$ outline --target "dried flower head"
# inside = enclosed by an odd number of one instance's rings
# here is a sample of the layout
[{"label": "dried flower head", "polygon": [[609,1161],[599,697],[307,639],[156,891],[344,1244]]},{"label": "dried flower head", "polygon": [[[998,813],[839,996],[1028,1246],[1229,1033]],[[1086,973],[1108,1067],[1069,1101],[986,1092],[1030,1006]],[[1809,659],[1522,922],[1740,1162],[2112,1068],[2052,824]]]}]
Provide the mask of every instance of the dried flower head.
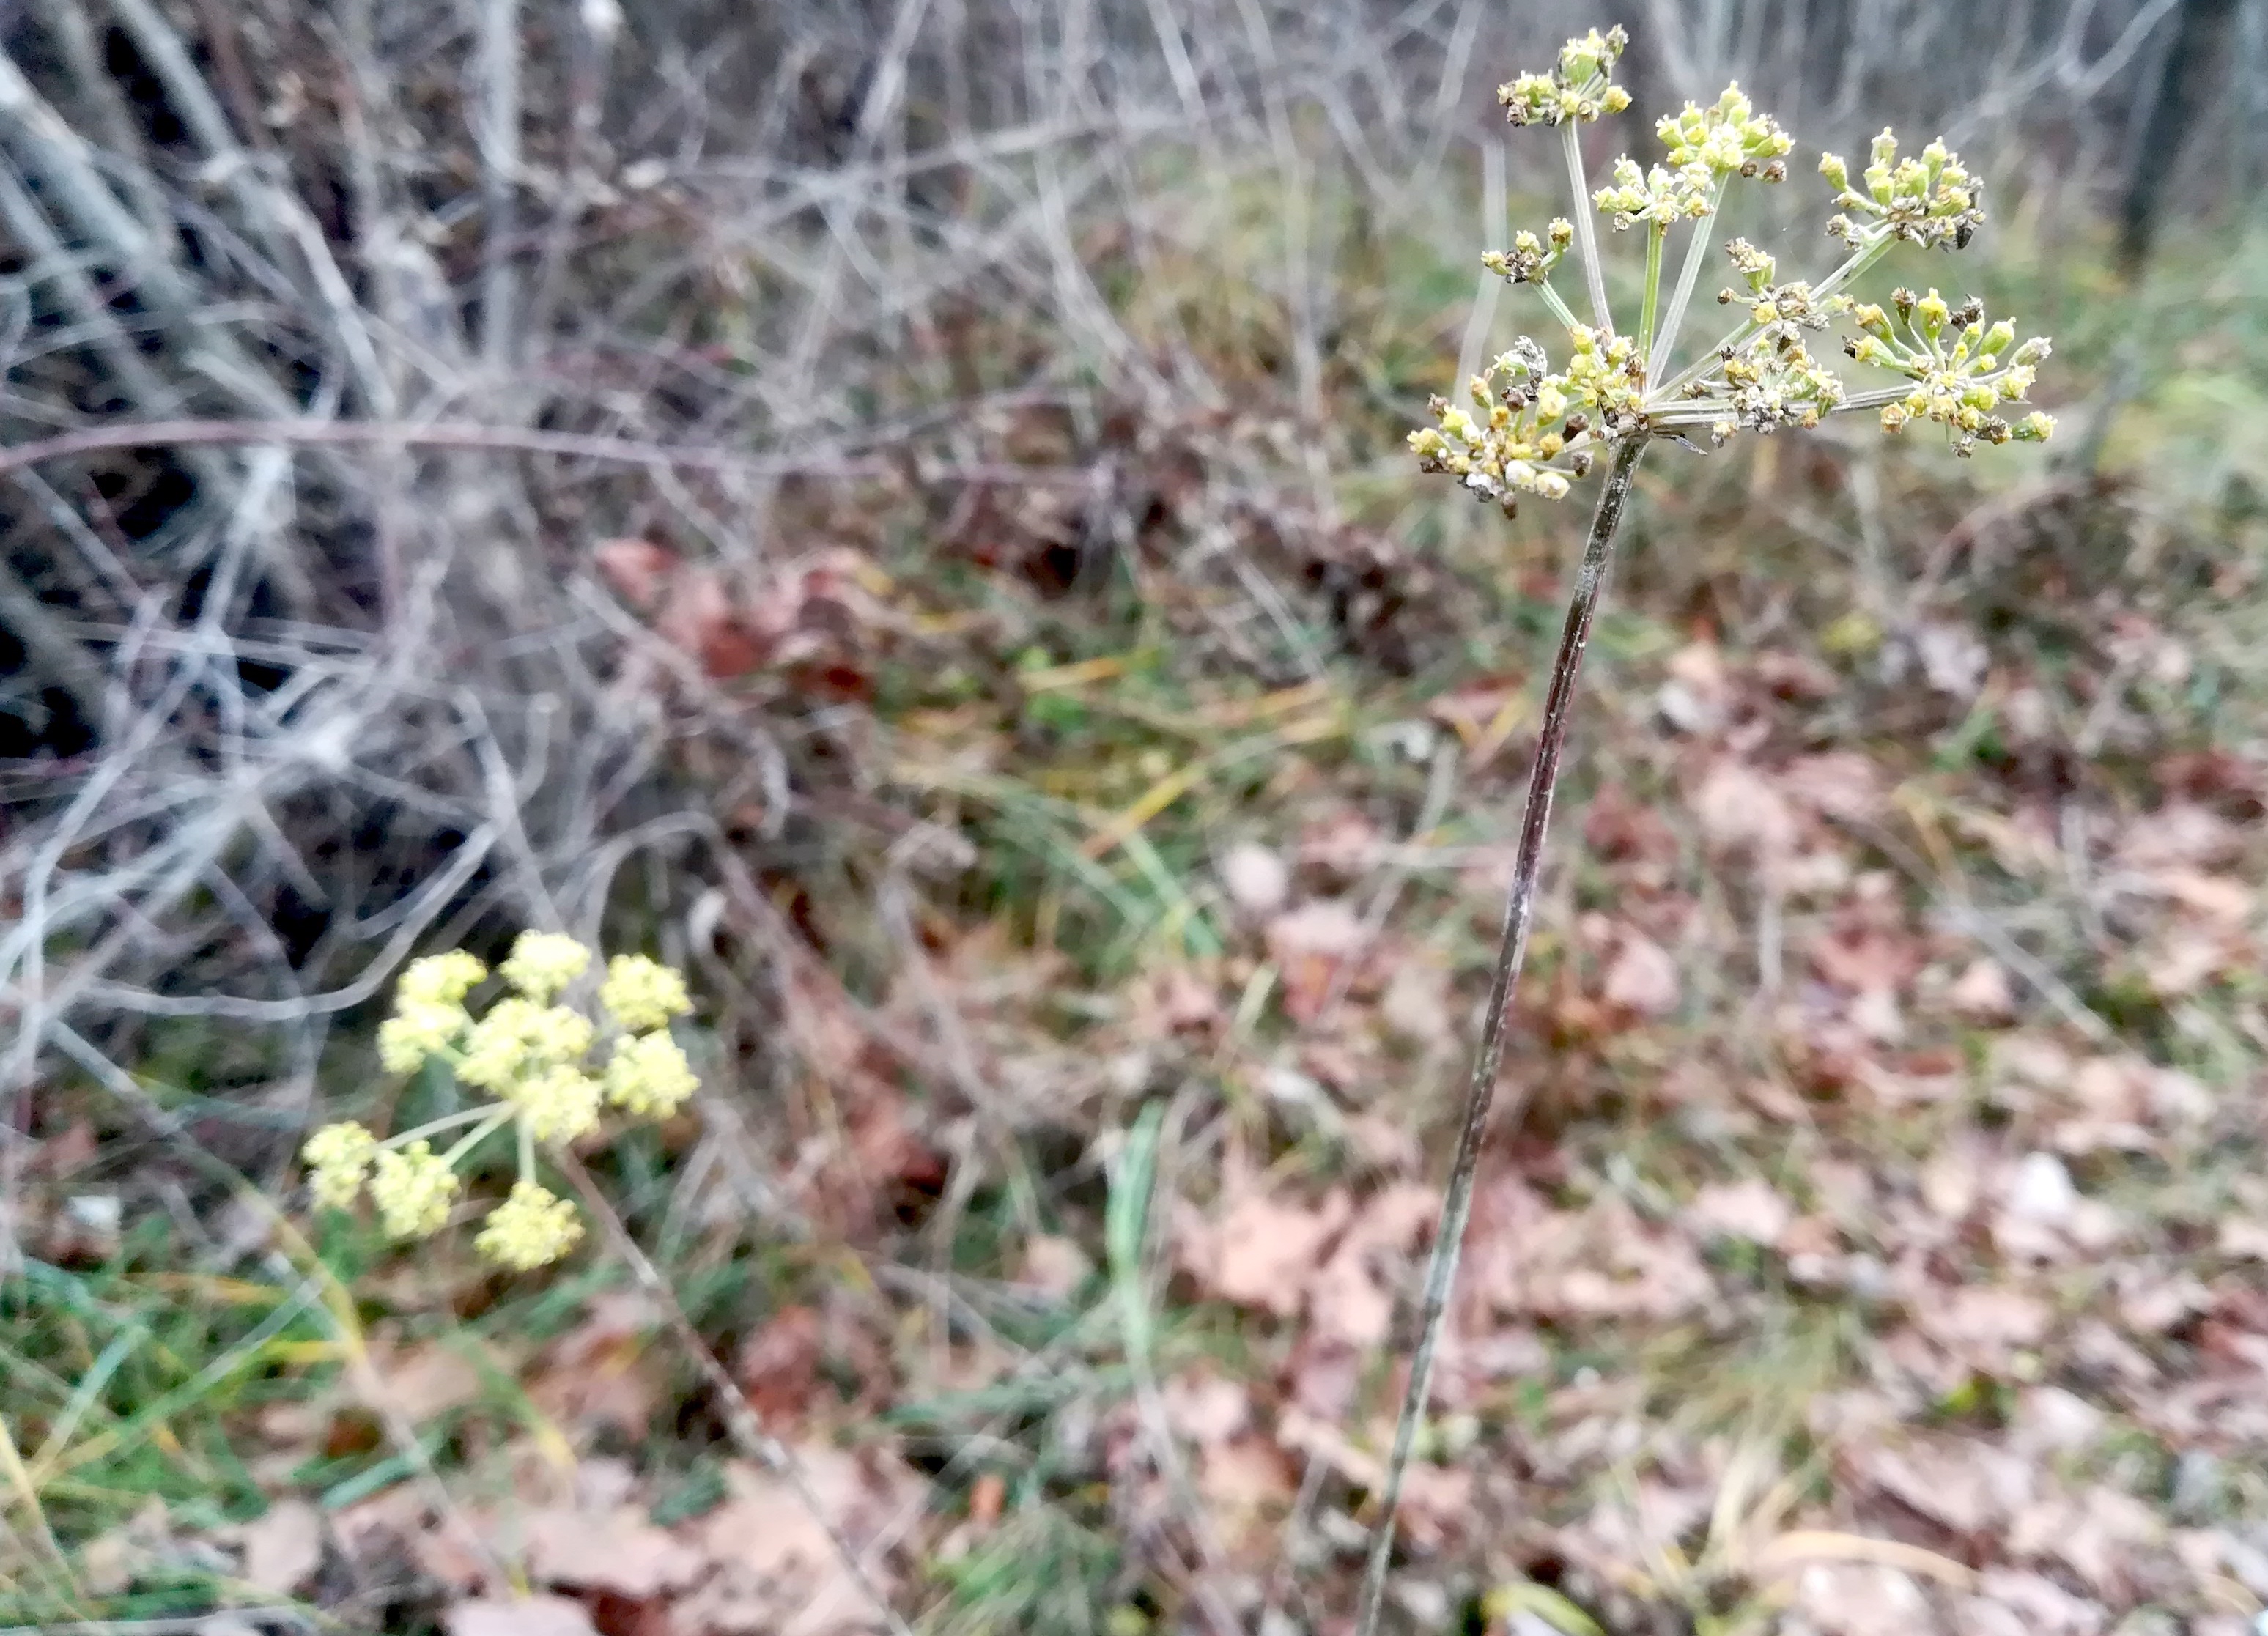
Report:
[{"label": "dried flower head", "polygon": [[1469,383],[1468,392],[1476,415],[1437,396],[1432,402],[1437,425],[1411,432],[1409,441],[1424,469],[1456,474],[1476,495],[1498,502],[1510,515],[1522,492],[1558,499],[1566,493],[1570,478],[1587,472],[1591,455],[1579,445],[1585,437],[1583,423],[1568,422],[1569,399],[1563,382],[1557,378],[1538,381],[1541,349],[1504,353]]},{"label": "dried flower head", "polygon": [[1628,155],[1616,160],[1612,181],[1594,193],[1593,202],[1617,231],[1625,231],[1644,222],[1665,228],[1681,220],[1703,216],[1710,211],[1714,179],[1705,166],[1673,172],[1658,164],[1645,171]]},{"label": "dried flower head", "polygon": [[573,1205],[531,1180],[517,1182],[507,1199],[491,1212],[475,1241],[477,1249],[490,1259],[515,1271],[530,1271],[562,1258],[580,1239],[584,1229]]},{"label": "dried flower head", "polygon": [[1565,42],[1550,73],[1523,73],[1498,89],[1498,99],[1506,108],[1508,121],[1516,127],[1534,123],[1557,125],[1571,121],[1590,122],[1604,114],[1618,114],[1630,105],[1628,92],[1612,83],[1613,68],[1628,43],[1627,32],[1616,26],[1602,34],[1596,29]]}]

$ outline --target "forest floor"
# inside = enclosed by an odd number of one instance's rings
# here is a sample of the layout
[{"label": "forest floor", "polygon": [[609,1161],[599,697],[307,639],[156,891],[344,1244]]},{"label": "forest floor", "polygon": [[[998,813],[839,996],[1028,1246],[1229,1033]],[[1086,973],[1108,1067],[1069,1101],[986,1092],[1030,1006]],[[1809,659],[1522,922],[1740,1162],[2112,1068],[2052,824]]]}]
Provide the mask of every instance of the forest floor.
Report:
[{"label": "forest floor", "polygon": [[[1503,525],[1416,488],[1376,400],[1373,441],[1335,444],[1329,503],[1302,477],[1297,428],[1258,412],[1079,429],[1043,408],[975,431],[1001,461],[1109,464],[1135,525],[1099,545],[1071,494],[871,525],[778,588],[867,746],[861,786],[816,821],[878,826],[889,844],[850,864],[815,842],[762,869],[795,950],[722,952],[695,983],[778,982],[771,1037],[715,1040],[699,1112],[593,1160],[678,1302],[801,1471],[805,1490],[742,1456],[656,1306],[600,1238],[549,1278],[498,1279],[456,1241],[401,1255],[362,1224],[228,1177],[257,1102],[225,1105],[158,1060],[131,1098],[77,1086],[44,1101],[17,1215],[32,1261],[0,1311],[13,1620],[210,1632],[303,1628],[825,1636],[879,1627],[827,1537],[845,1537],[917,1629],[947,1633],[1344,1631],[1489,961],[1576,505]],[[1413,1632],[2241,1636],[2268,1603],[2268,299],[2220,259],[2160,279],[2168,340],[2088,479],[2029,456],[1956,464],[1931,439],[1851,432],[1651,456],[1588,684],[1424,1457],[1406,1496],[1395,1616]],[[2066,433],[2079,437],[2114,341],[2086,328],[2103,279],[2031,265],[1992,275],[2072,341]],[[719,679],[733,674],[715,600],[664,554],[616,550],[599,562]],[[1409,349],[1462,325],[1444,303]]]}]

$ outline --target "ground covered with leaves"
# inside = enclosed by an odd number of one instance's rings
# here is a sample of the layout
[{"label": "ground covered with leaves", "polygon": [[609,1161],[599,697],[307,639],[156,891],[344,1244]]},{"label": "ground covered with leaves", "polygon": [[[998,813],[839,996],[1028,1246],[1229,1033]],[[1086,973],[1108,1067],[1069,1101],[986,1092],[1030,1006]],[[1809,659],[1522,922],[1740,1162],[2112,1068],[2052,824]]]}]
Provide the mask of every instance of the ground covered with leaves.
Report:
[{"label": "ground covered with leaves", "polygon": [[[919,1630],[948,1632],[1336,1632],[1345,1627],[1510,860],[1510,833],[1576,513],[1493,519],[1415,487],[1394,441],[1461,309],[1349,312],[1327,434],[1269,407],[1178,418],[1012,407],[965,429],[970,459],[1077,478],[929,491],[917,474],[811,510],[823,547],[749,588],[660,540],[590,541],[590,561],[630,615],[620,686],[810,706],[798,762],[854,767],[779,831],[721,741],[682,750],[747,834],[782,837],[748,873],[749,916],[677,931],[712,1022],[696,1109],[589,1160],[685,1313],[790,1461],[752,1459],[647,1291],[600,1239],[551,1277],[506,1280],[450,1239],[411,1257],[293,1197],[262,1107],[160,1057],[129,1085],[52,1087],[18,1197],[31,1271],[5,1296],[11,1596],[20,1624],[237,1610],[202,1629],[446,1628],[464,1636],[836,1636],[882,1627],[839,1547]],[[1602,626],[1435,1404],[1407,1499],[1394,1616],[1412,1632],[2240,1636],[2268,1601],[2268,991],[2260,950],[2268,856],[2268,536],[2260,274],[2201,251],[2196,274],[2161,276],[2167,364],[2110,423],[2100,476],[2028,454],[1957,467],[1930,438],[1771,439],[1726,456],[1656,452]],[[2115,337],[2088,331],[2106,285],[2014,259],[2000,269],[2076,360],[2063,410],[2079,435]],[[387,1085],[342,1044],[335,1111],[401,1124],[430,1087]],[[1189,304],[1200,345],[1242,348],[1233,306]]]}]

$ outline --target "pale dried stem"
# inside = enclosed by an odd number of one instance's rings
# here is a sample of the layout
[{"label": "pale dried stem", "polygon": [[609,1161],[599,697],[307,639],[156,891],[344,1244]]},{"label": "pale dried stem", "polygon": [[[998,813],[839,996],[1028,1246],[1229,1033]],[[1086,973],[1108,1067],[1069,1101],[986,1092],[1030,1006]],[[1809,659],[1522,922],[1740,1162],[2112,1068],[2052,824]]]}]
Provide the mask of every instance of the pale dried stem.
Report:
[{"label": "pale dried stem", "polygon": [[1573,120],[1561,123],[1563,150],[1572,194],[1572,220],[1575,229],[1577,246],[1597,327],[1603,333],[1613,333],[1614,326],[1607,297],[1594,226],[1591,219],[1592,205],[1587,193],[1578,127]]}]

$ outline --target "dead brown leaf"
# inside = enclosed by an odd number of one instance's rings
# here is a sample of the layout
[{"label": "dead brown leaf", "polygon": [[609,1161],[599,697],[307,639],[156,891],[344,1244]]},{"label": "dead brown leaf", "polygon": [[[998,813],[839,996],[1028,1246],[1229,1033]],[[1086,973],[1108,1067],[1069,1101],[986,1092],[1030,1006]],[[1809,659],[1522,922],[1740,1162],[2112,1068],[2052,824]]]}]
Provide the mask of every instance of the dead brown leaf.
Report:
[{"label": "dead brown leaf", "polygon": [[706,1573],[707,1564],[701,1552],[650,1522],[639,1507],[624,1506],[600,1511],[571,1508],[543,1508],[528,1511],[518,1519],[530,1579],[534,1583],[603,1591],[638,1601],[690,1588]]},{"label": "dead brown leaf", "polygon": [[[847,1636],[880,1628],[880,1615],[850,1576],[827,1535],[829,1523],[857,1548],[869,1544],[921,1492],[920,1478],[886,1454],[865,1461],[828,1446],[807,1446],[797,1452],[817,1508],[816,1514],[784,1477],[740,1464],[727,1472],[732,1498],[692,1525],[691,1533],[717,1571],[675,1606],[676,1625],[687,1636]],[[887,1596],[898,1578],[889,1560],[867,1557],[868,1574]]]},{"label": "dead brown leaf", "polygon": [[1852,1457],[1856,1475],[1861,1481],[1961,1536],[1974,1536],[2001,1528],[2033,1498],[2038,1474],[2030,1463],[1980,1439],[1917,1432],[1897,1445],[1878,1445],[1856,1450]]},{"label": "dead brown leaf", "polygon": [[321,1513],[312,1504],[300,1499],[284,1499],[271,1506],[261,1516],[236,1529],[234,1537],[244,1552],[241,1579],[267,1594],[282,1597],[292,1596],[313,1574],[323,1559],[324,1532]]},{"label": "dead brown leaf", "polygon": [[1741,1239],[1768,1247],[1777,1244],[1789,1228],[1794,1214],[1786,1200],[1761,1177],[1748,1177],[1735,1183],[1714,1185],[1700,1190],[1686,1210],[1687,1219],[1705,1234]]},{"label": "dead brown leaf", "polygon": [[790,1427],[799,1426],[810,1412],[822,1349],[822,1320],[820,1312],[806,1305],[792,1305],[777,1310],[743,1342],[735,1361],[735,1374],[756,1413],[766,1424]]},{"label": "dead brown leaf", "polygon": [[1690,804],[1706,838],[1712,845],[1727,851],[1746,852],[1766,862],[1786,858],[1793,849],[1797,836],[1796,818],[1781,792],[1754,768],[1732,759],[1716,761],[1692,796]]},{"label": "dead brown leaf", "polygon": [[1359,918],[1350,906],[1336,899],[1314,899],[1272,917],[1264,931],[1270,957],[1278,966],[1285,1014],[1301,1024],[1315,1022],[1336,983],[1341,967],[1361,954],[1366,938]]},{"label": "dead brown leaf", "polygon": [[1624,930],[1619,940],[1616,952],[1604,974],[1602,995],[1608,1002],[1642,1016],[1662,1017],[1675,1010],[1682,991],[1675,961],[1662,946],[1634,930]]},{"label": "dead brown leaf", "polygon": [[1352,1214],[1349,1195],[1336,1189],[1314,1207],[1253,1189],[1233,1197],[1222,1214],[1212,1223],[1185,1218],[1180,1236],[1182,1262],[1211,1293],[1231,1302],[1290,1317],[1300,1312],[1312,1276],[1329,1244]]},{"label": "dead brown leaf", "polygon": [[646,1342],[659,1320],[650,1300],[634,1291],[602,1292],[590,1302],[582,1322],[550,1344],[534,1366],[526,1385],[530,1400],[556,1423],[587,1434],[608,1428],[631,1437],[643,1436],[660,1399],[661,1384]]}]

